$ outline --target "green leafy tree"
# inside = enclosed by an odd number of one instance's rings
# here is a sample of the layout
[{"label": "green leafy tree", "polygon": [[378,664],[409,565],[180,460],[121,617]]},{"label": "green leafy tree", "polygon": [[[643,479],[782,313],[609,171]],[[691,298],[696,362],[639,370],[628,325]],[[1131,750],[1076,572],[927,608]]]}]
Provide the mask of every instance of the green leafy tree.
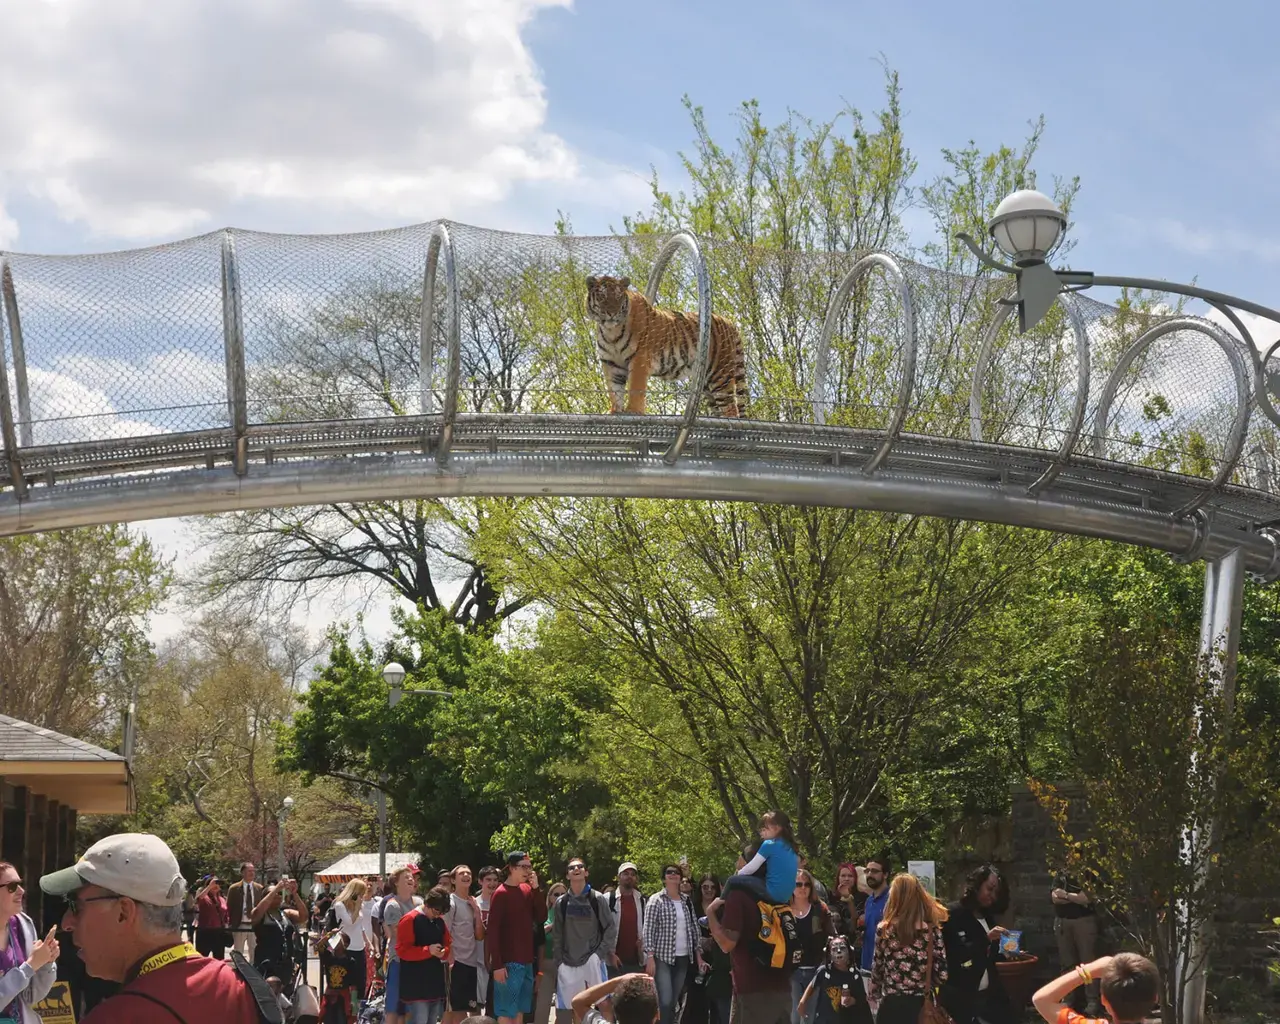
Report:
[{"label": "green leafy tree", "polygon": [[[525,845],[550,865],[562,865],[574,837],[573,821],[587,814],[603,795],[597,782],[584,770],[582,758],[589,712],[602,706],[595,678],[571,664],[543,655],[535,646],[503,648],[489,635],[465,631],[438,611],[396,614],[394,634],[383,649],[334,632],[328,662],[301,697],[302,706],[284,735],[281,764],[312,779],[324,777],[378,781],[391,798],[401,832],[430,862],[448,866],[459,861],[486,861],[506,846]],[[407,694],[396,708],[389,707],[381,667],[394,658],[407,668],[406,689],[444,689],[451,697]]]},{"label": "green leafy tree", "polygon": [[[1051,595],[1074,605],[1080,626],[1073,637],[1075,671],[1067,681],[1061,708],[1073,724],[1069,741],[1074,776],[1083,783],[1089,830],[1069,824],[1066,800],[1050,785],[1035,786],[1057,823],[1061,842],[1053,855],[1078,872],[1096,873],[1100,895],[1117,913],[1135,947],[1153,953],[1163,979],[1162,1013],[1170,1019],[1186,1019],[1180,996],[1187,977],[1207,963],[1192,953],[1191,932],[1202,927],[1211,933],[1213,916],[1232,899],[1262,892],[1279,879],[1272,852],[1280,838],[1280,801],[1276,800],[1280,746],[1274,676],[1277,636],[1273,595],[1250,585],[1237,691],[1233,698],[1221,688],[1217,655],[1202,663],[1197,654],[1201,570],[1179,565],[1157,553],[1095,543],[1087,556],[1049,576]],[[1214,834],[1212,843],[1188,844],[1188,828]]]},{"label": "green leafy tree", "polygon": [[0,707],[11,716],[109,746],[119,746],[122,717],[135,684],[149,669],[152,653],[146,634],[147,617],[163,604],[171,579],[169,568],[147,539],[124,526],[115,525],[0,539]]}]

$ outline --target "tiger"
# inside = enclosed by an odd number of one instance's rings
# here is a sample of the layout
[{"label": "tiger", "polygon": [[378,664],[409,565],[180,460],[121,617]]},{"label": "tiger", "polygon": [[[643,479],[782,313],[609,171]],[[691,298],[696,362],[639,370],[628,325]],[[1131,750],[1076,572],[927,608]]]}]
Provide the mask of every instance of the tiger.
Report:
[{"label": "tiger", "polygon": [[[586,279],[588,315],[597,322],[597,348],[613,413],[645,413],[648,380],[651,375],[668,381],[686,377],[696,362],[699,327],[697,314],[657,309],[637,290],[631,290],[628,277],[590,276]],[[745,416],[748,396],[743,342],[737,326],[723,317],[713,314],[705,394],[719,416],[735,418]]]}]

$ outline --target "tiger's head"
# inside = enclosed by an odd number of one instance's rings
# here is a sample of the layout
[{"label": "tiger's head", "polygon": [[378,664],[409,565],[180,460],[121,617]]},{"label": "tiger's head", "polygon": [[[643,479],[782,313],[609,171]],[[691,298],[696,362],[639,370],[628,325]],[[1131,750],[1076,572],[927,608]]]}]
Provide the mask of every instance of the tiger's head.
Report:
[{"label": "tiger's head", "polygon": [[623,322],[628,318],[630,302],[628,291],[630,284],[629,277],[591,276],[586,279],[587,289],[587,311],[591,318],[603,323],[616,323]]}]

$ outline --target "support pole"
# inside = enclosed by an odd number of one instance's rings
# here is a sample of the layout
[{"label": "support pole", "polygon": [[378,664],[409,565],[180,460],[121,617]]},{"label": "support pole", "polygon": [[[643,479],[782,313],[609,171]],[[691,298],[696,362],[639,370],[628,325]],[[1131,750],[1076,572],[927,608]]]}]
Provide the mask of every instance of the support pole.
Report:
[{"label": "support pole", "polygon": [[386,874],[387,840],[387,813],[386,796],[382,787],[385,783],[385,775],[380,780],[380,786],[375,790],[376,796],[376,804],[379,827],[379,869],[380,881],[385,882]]},{"label": "support pole", "polygon": [[[1242,548],[1235,548],[1206,563],[1200,642],[1200,671],[1206,674],[1205,683],[1222,696],[1225,722],[1229,722],[1234,710],[1236,671],[1241,625],[1245,565]],[[1178,979],[1184,979],[1180,1002],[1180,1024],[1200,1024],[1204,1020],[1209,923],[1202,912],[1198,921],[1188,921],[1187,908],[1182,907],[1179,925],[1190,932],[1186,955],[1178,961]],[[1209,858],[1219,836],[1220,822],[1210,818],[1203,827],[1194,826],[1188,830],[1183,856],[1192,858],[1197,870],[1197,886],[1204,884]]]}]

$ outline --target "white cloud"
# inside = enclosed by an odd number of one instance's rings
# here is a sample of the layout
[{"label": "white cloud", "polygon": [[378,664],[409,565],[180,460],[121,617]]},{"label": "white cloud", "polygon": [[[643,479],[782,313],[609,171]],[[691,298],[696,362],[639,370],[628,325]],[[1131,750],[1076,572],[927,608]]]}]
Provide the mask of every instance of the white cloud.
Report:
[{"label": "white cloud", "polygon": [[[1280,322],[1248,312],[1237,311],[1238,316],[1250,335],[1256,348],[1263,354],[1280,336]],[[1238,332],[1225,315],[1215,308],[1209,308],[1204,311],[1205,318],[1221,326],[1232,336],[1239,337]]]},{"label": "white cloud", "polygon": [[1280,240],[1253,234],[1234,228],[1215,228],[1193,227],[1175,218],[1159,218],[1146,225],[1134,218],[1119,218],[1130,233],[1137,232],[1153,240],[1192,255],[1245,257],[1266,262],[1280,262]]},{"label": "white cloud", "polygon": [[8,214],[2,201],[0,201],[0,250],[12,247],[16,242],[19,232],[18,223]]},{"label": "white cloud", "polygon": [[[554,186],[569,197],[627,187],[629,200],[643,195],[642,180],[578,155],[564,140],[546,129],[546,97],[522,31],[541,9],[567,5],[568,0],[152,0],[0,0],[0,93],[22,101],[0,104],[0,189],[44,201],[62,218],[99,235],[137,241],[208,229],[247,211],[261,227],[264,208],[281,223],[305,222],[325,230],[464,215],[503,200],[519,185]],[[0,245],[12,245],[16,226],[0,207]]]}]

